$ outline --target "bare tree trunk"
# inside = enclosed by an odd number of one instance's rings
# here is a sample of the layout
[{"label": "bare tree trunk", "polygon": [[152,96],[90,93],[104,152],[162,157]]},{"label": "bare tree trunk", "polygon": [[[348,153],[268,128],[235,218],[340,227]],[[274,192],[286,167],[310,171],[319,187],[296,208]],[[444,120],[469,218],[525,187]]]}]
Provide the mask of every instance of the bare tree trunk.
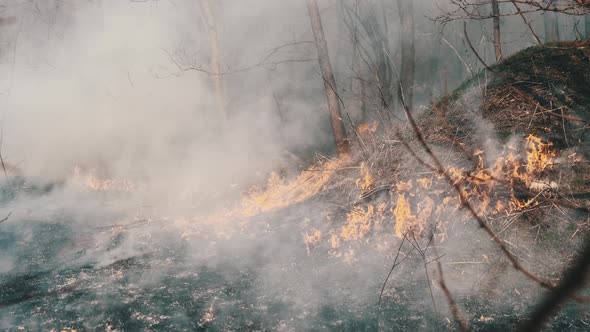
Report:
[{"label": "bare tree trunk", "polygon": [[213,73],[212,78],[214,85],[216,98],[217,110],[224,124],[227,122],[226,101],[222,75],[221,74],[221,54],[219,44],[218,33],[214,15],[213,14],[209,0],[200,0],[199,3],[205,24],[209,35],[210,55],[210,66]]},{"label": "bare tree trunk", "polygon": [[446,113],[448,104],[448,69],[446,64],[444,64],[442,70],[441,74],[442,90],[442,109],[444,113]]},{"label": "bare tree trunk", "polygon": [[[543,14],[544,25],[545,35],[545,42],[555,42],[559,41],[558,17],[556,11],[545,11]],[[552,1],[550,0],[544,0],[547,1]]]},{"label": "bare tree trunk", "polygon": [[370,120],[369,116],[367,100],[368,91],[370,91],[368,84],[366,79],[360,79],[359,82],[360,88],[360,92],[359,96],[361,100],[361,121],[363,122],[367,122]]},{"label": "bare tree trunk", "polygon": [[398,6],[401,24],[401,46],[402,52],[401,56],[400,83],[401,85],[399,90],[402,94],[406,105],[411,111],[413,104],[413,90],[415,78],[415,36],[414,15],[413,0],[398,0]]},{"label": "bare tree trunk", "polygon": [[498,0],[492,0],[492,7],[493,23],[494,41],[494,45],[496,62],[499,62],[502,58],[501,40],[500,23],[500,12],[499,7]]},{"label": "bare tree trunk", "polygon": [[545,39],[545,42],[555,42],[559,41],[559,37],[558,18],[557,13],[552,11],[548,11],[543,14],[544,16]]},{"label": "bare tree trunk", "polygon": [[353,42],[352,70],[351,86],[350,87],[352,95],[351,96],[351,101],[348,108],[353,118],[357,123],[365,121],[365,115],[364,113],[365,107],[363,79],[361,76],[361,67],[357,59],[358,53],[357,47],[358,47],[356,39]]},{"label": "bare tree trunk", "polygon": [[584,15],[585,35],[585,39],[590,39],[590,14],[588,14]]},{"label": "bare tree trunk", "polygon": [[[432,49],[431,54],[429,60],[429,80],[427,86],[427,93],[426,98],[429,102],[434,100],[435,96],[436,86],[440,79],[440,53],[441,37],[440,33],[436,30],[438,26],[433,25],[432,31],[432,35],[429,39]],[[442,91],[439,91],[439,94],[442,94]]]},{"label": "bare tree trunk", "polygon": [[365,58],[372,59],[371,70],[378,80],[378,94],[383,106],[388,109],[393,109],[394,91],[397,84],[394,74],[392,60],[393,55],[387,35],[386,22],[380,23],[375,10],[376,6],[369,2],[365,1],[365,14],[359,15],[359,22],[362,26],[367,36],[372,53],[372,57],[364,48],[358,48],[363,51]]},{"label": "bare tree trunk", "polygon": [[[365,108],[364,101],[364,92],[363,79],[361,76],[361,72],[362,68],[360,64],[360,56],[358,35],[359,35],[357,20],[354,20],[350,29],[351,33],[352,54],[351,61],[351,75],[350,90],[352,93],[351,99],[348,108],[353,120],[357,123],[361,123],[365,121],[365,116],[364,112]],[[355,12],[354,13],[358,15],[358,2],[354,8]]]},{"label": "bare tree trunk", "polygon": [[306,0],[313,33],[318,55],[318,58],[324,82],[328,104],[328,109],[331,115],[331,123],[338,157],[350,153],[350,146],[346,134],[343,122],[340,106],[336,92],[336,86],[332,68],[330,63],[327,44],[324,33],[318,6],[316,0]]}]

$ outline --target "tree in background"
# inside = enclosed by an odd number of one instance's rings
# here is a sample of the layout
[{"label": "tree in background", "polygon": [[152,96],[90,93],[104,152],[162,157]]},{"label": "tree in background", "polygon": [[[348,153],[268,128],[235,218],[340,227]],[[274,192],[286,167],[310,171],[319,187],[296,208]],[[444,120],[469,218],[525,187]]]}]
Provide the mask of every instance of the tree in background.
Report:
[{"label": "tree in background", "polygon": [[[556,11],[547,11],[543,13],[543,18],[545,37],[545,42],[556,42],[560,40],[559,35],[559,21],[558,16]],[[550,5],[555,1],[551,0],[547,0],[548,5]]]},{"label": "tree in background", "polygon": [[492,4],[493,26],[494,44],[495,56],[496,62],[499,62],[502,58],[501,38],[500,25],[500,11],[499,7],[498,0],[492,0],[491,6]]},{"label": "tree in background", "polygon": [[212,74],[211,77],[213,81],[215,91],[217,111],[221,118],[223,123],[227,123],[227,116],[225,92],[223,84],[221,65],[222,62],[218,36],[218,32],[213,12],[209,0],[199,0],[199,4],[201,9],[201,14],[209,36],[210,64]]},{"label": "tree in background", "polygon": [[[415,74],[416,70],[414,2],[409,0],[397,0],[393,8],[386,7],[382,2],[362,1],[341,1],[343,20],[351,37],[353,53],[353,73],[363,85],[363,92],[372,91],[375,98],[368,97],[364,92],[361,96],[366,97],[365,107],[378,98],[380,105],[373,105],[381,121],[393,120],[391,118],[399,118],[395,111],[399,95],[403,97],[407,107],[412,108],[415,97]],[[397,15],[399,19],[392,24],[392,19],[388,16],[389,12]],[[400,27],[393,31],[388,28],[393,25]],[[360,77],[359,73],[366,73],[364,78]],[[363,70],[358,69],[362,64]],[[395,39],[399,37],[399,42]]]},{"label": "tree in background", "polygon": [[400,87],[399,92],[400,90],[406,106],[411,110],[413,105],[413,93],[415,70],[415,34],[414,15],[413,0],[397,0],[401,25],[400,38],[401,56],[400,77],[399,81]]},{"label": "tree in background", "polygon": [[328,48],[323,29],[319,9],[316,0],[307,0],[306,2],[311,23],[312,30],[318,55],[318,59],[320,66],[322,77],[324,81],[325,90],[328,103],[328,108],[331,118],[331,124],[336,147],[337,155],[342,156],[347,155],[350,151],[350,147],[345,130],[340,105],[336,91],[336,85],[334,76],[329,57]]},{"label": "tree in background", "polygon": [[[449,7],[445,9],[441,9],[442,14],[435,19],[443,24],[458,20],[482,20],[493,19],[493,36],[496,59],[498,62],[502,57],[501,43],[500,36],[500,17],[520,16],[533,35],[536,41],[540,44],[540,39],[535,32],[531,23],[527,17],[527,14],[542,14],[545,33],[545,42],[559,41],[558,14],[572,15],[577,16],[588,15],[590,12],[590,1],[584,0],[569,0],[565,1],[549,0],[511,0],[507,1],[489,0],[466,0],[462,1],[452,1]],[[491,5],[492,9],[489,14],[480,10],[481,6]],[[501,2],[505,4],[500,12],[500,6]]]},{"label": "tree in background", "polygon": [[370,46],[370,51],[365,49],[364,57],[371,67],[377,79],[379,93],[383,105],[387,108],[392,107],[395,96],[393,92],[395,84],[394,71],[392,65],[392,51],[387,34],[386,28],[380,24],[376,14],[374,6],[365,6],[364,10],[358,14],[357,18],[360,22],[364,30]]},{"label": "tree in background", "polygon": [[[377,91],[377,96],[380,100],[383,107],[389,110],[393,107],[395,99],[395,89],[398,84],[393,65],[393,58],[394,54],[388,36],[387,25],[387,21],[384,14],[382,21],[377,17],[376,7],[381,5],[356,0],[351,4],[344,1],[342,3],[344,21],[353,40],[353,63],[359,58],[361,63],[365,65],[370,75],[376,82],[375,87]],[[365,87],[371,79],[366,80],[361,80]],[[358,64],[355,70],[355,75],[359,75]]]}]

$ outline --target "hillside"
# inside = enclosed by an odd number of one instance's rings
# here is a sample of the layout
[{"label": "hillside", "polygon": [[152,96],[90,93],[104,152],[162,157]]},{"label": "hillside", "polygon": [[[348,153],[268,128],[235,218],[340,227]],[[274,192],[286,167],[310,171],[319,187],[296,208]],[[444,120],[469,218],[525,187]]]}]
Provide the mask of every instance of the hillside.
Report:
[{"label": "hillside", "polygon": [[[483,71],[463,84],[449,97],[450,106],[445,109],[447,120],[454,130],[458,130],[458,139],[471,138],[469,128],[474,128],[468,123],[474,113],[491,122],[499,138],[506,138],[514,133],[521,134],[526,133],[544,137],[561,148],[565,148],[584,144],[585,127],[589,120],[590,90],[590,45],[588,41],[556,43],[528,48],[491,67],[492,72]],[[432,140],[445,136],[440,129],[432,134]]]}]

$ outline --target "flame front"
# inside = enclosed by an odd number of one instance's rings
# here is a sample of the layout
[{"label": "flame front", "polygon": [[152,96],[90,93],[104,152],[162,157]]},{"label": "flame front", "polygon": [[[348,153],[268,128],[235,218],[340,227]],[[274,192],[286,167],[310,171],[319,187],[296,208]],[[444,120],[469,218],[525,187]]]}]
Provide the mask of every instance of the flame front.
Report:
[{"label": "flame front", "polygon": [[138,189],[139,185],[131,181],[124,179],[113,179],[100,177],[96,174],[96,170],[93,169],[86,171],[81,167],[75,164],[73,172],[74,174],[74,179],[78,181],[91,190],[105,192],[130,192]]},{"label": "flame front", "polygon": [[[426,229],[434,229],[441,240],[445,240],[448,219],[468,221],[470,217],[465,213],[456,213],[467,202],[482,216],[492,218],[513,214],[541,203],[538,198],[515,194],[523,188],[539,192],[553,190],[557,186],[554,182],[543,179],[553,167],[556,153],[551,142],[545,143],[538,137],[529,134],[523,142],[524,157],[517,157],[517,148],[509,147],[492,162],[485,159],[485,151],[477,150],[474,154],[476,164],[472,169],[449,167],[446,171],[453,184],[462,191],[465,202],[460,202],[457,193],[444,176],[434,173],[426,177],[400,179],[392,185],[376,186],[377,181],[369,164],[361,162],[355,184],[361,194],[361,201],[355,203],[345,217],[344,222],[326,236],[316,227],[312,227],[303,233],[303,241],[309,253],[326,238],[332,251],[349,250],[347,255],[338,252],[337,256],[352,258],[351,248],[345,244],[365,239],[369,234],[389,229],[392,235],[399,237],[409,234],[417,237],[422,236]],[[282,209],[305,201],[324,191],[337,171],[351,162],[347,157],[319,163],[301,172],[293,181],[282,178],[276,173],[271,173],[264,187],[253,187],[245,193],[236,205],[206,216],[198,216],[178,220],[175,225],[184,229],[184,236],[202,232],[197,227],[208,225],[215,229],[218,236],[225,236],[228,224],[250,220],[259,214]],[[139,187],[131,181],[99,178],[93,171],[85,172],[77,166],[73,175],[93,191],[135,191]],[[380,202],[372,202],[363,200],[372,192],[384,188],[391,193]],[[370,132],[377,127],[367,127]]]},{"label": "flame front", "polygon": [[[516,148],[510,148],[491,163],[485,160],[485,152],[481,150],[475,151],[476,164],[473,169],[449,167],[447,173],[453,183],[461,190],[466,202],[460,202],[456,191],[448,183],[446,177],[436,174],[420,178],[399,180],[393,187],[390,198],[376,207],[372,203],[356,204],[346,216],[346,221],[338,233],[329,237],[332,250],[342,248],[343,243],[358,241],[363,239],[387,220],[393,221],[392,233],[399,238],[408,233],[418,237],[422,235],[426,229],[434,229],[441,241],[445,239],[448,219],[467,221],[471,220],[469,214],[460,212],[463,203],[470,204],[478,214],[491,220],[495,218],[519,213],[524,209],[540,204],[539,197],[531,197],[517,198],[516,192],[534,183],[552,169],[556,154],[551,145],[532,135],[528,135],[524,141],[523,148],[525,152],[523,158],[517,158]],[[375,188],[375,180],[366,164],[362,162],[356,184],[363,193]],[[552,182],[547,182],[539,191],[551,189],[557,186]]]},{"label": "flame front", "polygon": [[237,212],[242,217],[252,217],[258,214],[287,207],[301,202],[312,197],[322,190],[334,174],[346,161],[346,159],[337,159],[315,165],[309,169],[304,171],[295,179],[291,181],[286,181],[273,172],[269,178],[265,189],[253,188],[245,195],[241,201],[241,207]]}]

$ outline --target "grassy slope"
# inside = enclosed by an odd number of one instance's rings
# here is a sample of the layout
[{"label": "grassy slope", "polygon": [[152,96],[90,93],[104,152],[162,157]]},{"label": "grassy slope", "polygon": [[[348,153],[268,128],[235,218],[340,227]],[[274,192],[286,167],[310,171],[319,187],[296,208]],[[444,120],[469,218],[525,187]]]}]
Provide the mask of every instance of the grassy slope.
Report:
[{"label": "grassy slope", "polygon": [[[505,138],[514,133],[532,133],[552,141],[559,146],[581,144],[585,139],[585,130],[579,130],[588,123],[568,119],[575,116],[590,121],[590,43],[576,43],[566,42],[528,48],[491,67],[494,72],[487,75],[481,72],[465,82],[450,95],[448,106],[444,108],[450,125],[463,138],[469,140],[474,133],[470,128],[474,109],[477,108],[477,116],[490,121],[494,126],[500,138]],[[429,138],[434,142],[448,140],[440,128],[431,133]],[[427,116],[422,119],[423,126],[441,127],[435,116]],[[440,102],[437,107],[443,108]],[[569,118],[563,120],[564,115]]]}]

